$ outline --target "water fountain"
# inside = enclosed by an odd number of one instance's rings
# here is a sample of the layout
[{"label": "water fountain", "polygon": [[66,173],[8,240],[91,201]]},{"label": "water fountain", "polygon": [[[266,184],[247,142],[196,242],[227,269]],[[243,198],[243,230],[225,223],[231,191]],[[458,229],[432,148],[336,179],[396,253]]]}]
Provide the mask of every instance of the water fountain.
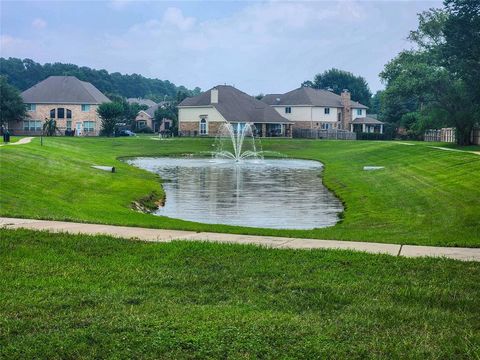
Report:
[{"label": "water fountain", "polygon": [[260,144],[255,142],[255,126],[250,123],[239,123],[233,124],[229,123],[225,123],[220,126],[214,145],[216,150],[213,154],[215,158],[231,159],[237,162],[248,159],[263,159],[262,151]]}]

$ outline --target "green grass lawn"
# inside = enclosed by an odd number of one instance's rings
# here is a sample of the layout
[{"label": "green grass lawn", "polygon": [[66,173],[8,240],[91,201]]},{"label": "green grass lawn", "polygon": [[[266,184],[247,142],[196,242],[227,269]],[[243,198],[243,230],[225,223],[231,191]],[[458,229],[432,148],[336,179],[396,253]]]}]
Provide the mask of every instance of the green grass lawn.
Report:
[{"label": "green grass lawn", "polygon": [[320,358],[343,359],[366,358],[401,359],[478,359],[480,352],[480,263],[435,259],[417,259],[329,250],[273,250],[250,246],[189,242],[145,243],[100,236],[79,236],[20,230],[0,230],[0,359],[161,358],[240,358],[245,359]]},{"label": "green grass lawn", "polygon": [[[480,156],[474,154],[433,149],[428,146],[439,144],[417,142],[413,147],[398,142],[362,141],[323,141],[283,139],[262,141],[263,149],[281,152],[293,158],[314,159],[325,163],[323,181],[345,204],[344,220],[334,227],[311,230],[279,230],[200,224],[135,212],[130,209],[130,203],[153,192],[162,193],[160,179],[155,175],[128,165],[119,160],[119,157],[185,154],[211,150],[213,139],[180,139],[160,141],[145,136],[136,138],[72,138],[68,137],[46,138],[42,148],[38,138],[28,145],[0,147],[0,215],[10,216],[91,222],[162,228],[328,239],[357,240],[409,244],[480,247]],[[91,168],[91,164],[116,166],[119,172],[112,174]],[[364,165],[386,166],[384,170],[369,172],[361,170]]]}]

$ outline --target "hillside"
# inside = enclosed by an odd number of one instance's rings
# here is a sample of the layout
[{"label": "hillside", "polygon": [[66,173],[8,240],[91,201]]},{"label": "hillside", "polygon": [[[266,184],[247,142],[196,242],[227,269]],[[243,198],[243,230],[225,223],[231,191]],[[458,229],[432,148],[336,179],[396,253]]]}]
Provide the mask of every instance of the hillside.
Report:
[{"label": "hillside", "polygon": [[5,76],[10,84],[22,91],[32,86],[46,78],[52,75],[68,75],[75,76],[81,80],[90,82],[105,94],[114,94],[126,97],[135,97],[150,98],[155,101],[163,100],[165,96],[172,99],[176,97],[179,92],[195,95],[201,91],[198,87],[191,91],[183,86],[177,86],[169,81],[157,79],[147,78],[138,74],[121,74],[117,72],[111,73],[105,70],[98,70],[87,67],[80,67],[74,64],[52,63],[40,64],[30,59],[9,58],[7,59],[2,57],[0,60],[0,75]]}]

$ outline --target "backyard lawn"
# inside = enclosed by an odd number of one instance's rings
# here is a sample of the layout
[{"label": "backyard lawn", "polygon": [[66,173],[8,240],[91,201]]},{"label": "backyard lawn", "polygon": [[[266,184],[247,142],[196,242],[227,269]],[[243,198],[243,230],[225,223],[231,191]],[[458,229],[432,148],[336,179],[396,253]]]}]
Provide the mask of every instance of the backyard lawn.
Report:
[{"label": "backyard lawn", "polygon": [[[132,138],[45,138],[43,147],[37,137],[30,144],[0,147],[0,216],[79,221],[147,227],[327,239],[356,240],[408,244],[480,247],[480,156],[468,152],[447,151],[431,148],[429,143],[413,142],[413,147],[400,142],[292,140],[288,139],[262,140],[264,150],[277,151],[292,158],[314,159],[325,163],[323,181],[343,201],[345,208],[342,221],[334,227],[310,230],[280,230],[201,224],[151,215],[131,210],[131,202],[153,194],[162,196],[161,180],[154,174],[132,167],[121,161],[121,157],[189,154],[212,150],[213,139],[180,139],[159,141],[147,136]],[[91,168],[92,164],[116,166],[117,172],[112,174]],[[384,170],[369,172],[361,170],[366,165],[385,166]]]},{"label": "backyard lawn", "polygon": [[193,242],[145,243],[100,236],[82,236],[18,230],[2,230],[0,248],[0,359],[160,358],[179,359],[231,358],[252,359],[312,358],[477,359],[480,352],[480,263],[437,259],[417,259],[329,250],[274,250],[242,245],[225,245]]}]

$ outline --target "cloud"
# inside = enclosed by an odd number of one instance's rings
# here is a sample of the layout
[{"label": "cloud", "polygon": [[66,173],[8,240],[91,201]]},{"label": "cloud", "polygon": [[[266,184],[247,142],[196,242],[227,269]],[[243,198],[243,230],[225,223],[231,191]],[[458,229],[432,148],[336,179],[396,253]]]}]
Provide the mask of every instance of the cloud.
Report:
[{"label": "cloud", "polygon": [[109,4],[110,7],[115,10],[122,10],[128,6],[128,5],[134,1],[135,0],[111,0]]},{"label": "cloud", "polygon": [[180,9],[173,7],[169,7],[165,12],[162,20],[164,24],[174,26],[183,31],[191,30],[195,23],[195,18],[191,17],[185,17]]},{"label": "cloud", "polygon": [[[177,3],[173,5],[141,2],[141,6],[130,5],[129,11],[112,11],[125,9],[133,0],[115,0],[94,9],[97,16],[94,20],[72,19],[72,26],[67,33],[57,22],[49,22],[46,31],[31,31],[27,34],[8,30],[1,39],[2,50],[6,56],[29,57],[41,62],[61,61],[126,73],[140,73],[145,76],[162,78],[191,87],[208,88],[219,83],[230,83],[249,93],[288,91],[318,73],[333,67],[341,68],[366,77],[374,90],[379,88],[378,74],[386,62],[404,47],[404,39],[409,30],[417,25],[416,14],[427,6],[416,2],[407,4],[357,1],[319,2],[312,1],[294,2],[243,2],[230,6],[208,3]],[[96,20],[105,16],[113,17],[104,23]],[[65,50],[58,53],[58,46]],[[41,18],[37,25],[42,27]]]},{"label": "cloud", "polygon": [[31,25],[36,29],[43,29],[47,27],[47,22],[44,20],[40,18],[37,18],[33,20]]},{"label": "cloud", "polygon": [[32,45],[33,44],[29,41],[21,38],[15,37],[6,34],[4,35],[0,35],[0,47],[4,53],[15,54],[15,56],[24,57],[28,56],[28,52]]}]

